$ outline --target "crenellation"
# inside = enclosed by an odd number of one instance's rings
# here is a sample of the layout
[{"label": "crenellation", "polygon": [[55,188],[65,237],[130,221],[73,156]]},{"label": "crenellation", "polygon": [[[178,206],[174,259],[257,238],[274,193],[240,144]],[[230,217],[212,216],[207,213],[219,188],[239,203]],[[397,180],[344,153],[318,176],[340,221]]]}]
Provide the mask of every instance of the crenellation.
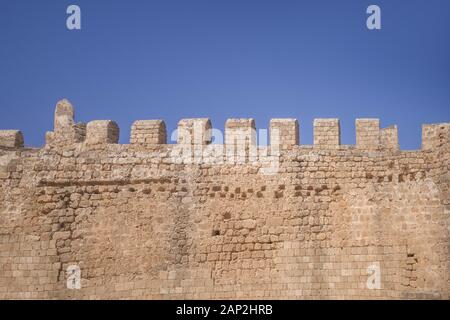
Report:
[{"label": "crenellation", "polygon": [[74,119],[74,109],[71,103],[66,99],[64,99],[59,101],[56,105],[55,109],[54,124],[54,131],[46,133],[46,146],[65,146],[70,145],[76,143],[83,142],[86,136],[86,124],[80,123],[75,124]]},{"label": "crenellation", "polygon": [[167,139],[166,126],[164,120],[139,120],[134,122],[132,126],[131,133],[130,144],[150,145],[167,144]]},{"label": "crenellation", "polygon": [[57,133],[63,133],[69,128],[74,125],[74,109],[71,103],[66,99],[64,99],[57,102],[55,109],[54,124],[54,131]]},{"label": "crenellation", "polygon": [[371,150],[378,150],[380,147],[380,124],[379,119],[371,119],[365,118],[367,119],[356,119],[355,123],[356,131],[356,147],[360,149]]},{"label": "crenellation", "polygon": [[381,129],[380,132],[380,146],[383,150],[387,150],[392,151],[394,152],[399,150],[398,135],[398,131],[397,126],[394,125],[389,127]]},{"label": "crenellation", "polygon": [[340,124],[339,119],[314,119],[314,147],[321,149],[335,149],[339,147],[341,142],[340,133]]},{"label": "crenellation", "polygon": [[[294,119],[272,119],[270,123],[270,146],[257,146],[255,121],[251,119],[229,119],[225,126],[225,143],[211,143],[213,130],[209,119],[183,119],[178,124],[178,144],[168,144],[165,123],[161,120],[136,121],[132,126],[130,144],[118,144],[119,129],[115,121],[97,120],[84,125],[73,122],[73,107],[67,102],[61,102],[57,108],[55,126],[49,146],[39,149],[21,148],[24,140],[19,131],[0,130],[0,299],[267,299],[450,299],[450,255],[448,249],[450,217],[450,165],[449,124],[424,125],[423,130],[423,150],[398,151],[397,126],[380,129],[378,119],[357,119],[357,146],[340,145],[338,119],[316,119],[314,123],[314,146],[299,146],[298,120]],[[70,270],[79,270],[80,282],[72,281]],[[231,155],[238,161],[224,161]],[[283,152],[271,152],[279,146]]]},{"label": "crenellation", "polygon": [[249,145],[256,145],[256,130],[255,123],[254,119],[250,118],[248,119],[227,119],[225,126],[225,144],[230,145],[247,143]]},{"label": "crenellation", "polygon": [[299,133],[299,125],[297,119],[270,119],[270,144],[273,146],[280,146],[281,149],[289,149],[294,146],[299,145],[300,140]]},{"label": "crenellation", "polygon": [[358,149],[370,151],[387,151],[394,152],[399,149],[398,140],[398,131],[396,126],[391,126],[386,128],[380,129],[380,123],[379,119],[373,119],[367,118],[365,119],[356,119],[355,125],[356,129],[356,146]]},{"label": "crenellation", "polygon": [[212,128],[211,121],[206,118],[194,118],[192,119],[183,119],[179,121],[178,126],[178,136],[177,143],[183,145],[207,145],[211,143],[212,135]]},{"label": "crenellation", "polygon": [[430,150],[442,147],[449,144],[450,140],[450,123],[442,123],[438,124],[424,124],[422,127],[422,150]]},{"label": "crenellation", "polygon": [[24,140],[22,132],[18,130],[0,130],[0,147],[15,148],[20,148],[24,147]]},{"label": "crenellation", "polygon": [[109,120],[96,120],[88,123],[86,127],[86,138],[85,143],[89,145],[108,144],[117,144],[119,140],[119,128],[117,124],[113,121]]},{"label": "crenellation", "polygon": [[247,162],[249,159],[254,160],[257,156],[256,152],[257,148],[257,136],[254,118],[242,118],[240,119],[227,119],[225,126],[225,144],[227,157],[231,162],[235,161],[239,163]]}]

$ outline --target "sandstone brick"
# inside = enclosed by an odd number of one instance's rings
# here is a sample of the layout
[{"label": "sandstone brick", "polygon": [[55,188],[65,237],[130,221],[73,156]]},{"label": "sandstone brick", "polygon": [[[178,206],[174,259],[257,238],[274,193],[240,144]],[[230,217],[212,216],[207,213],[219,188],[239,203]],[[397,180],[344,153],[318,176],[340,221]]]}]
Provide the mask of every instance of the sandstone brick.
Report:
[{"label": "sandstone brick", "polygon": [[0,147],[17,148],[23,147],[24,145],[24,139],[22,134],[21,131],[15,130],[0,130]]},{"label": "sandstone brick", "polygon": [[333,149],[337,148],[340,144],[340,124],[338,119],[314,119],[314,147],[318,148],[327,149]]},{"label": "sandstone brick", "polygon": [[[357,120],[357,146],[340,145],[338,119],[319,119],[315,121],[314,146],[298,146],[298,122],[294,119],[273,119],[270,129],[280,128],[281,145],[276,171],[269,176],[260,170],[265,161],[259,156],[251,158],[256,146],[255,124],[253,119],[235,119],[227,121],[225,145],[211,144],[208,134],[211,125],[208,119],[187,119],[180,121],[179,129],[186,129],[177,144],[164,144],[162,120],[138,121],[133,125],[131,144],[118,145],[118,127],[111,121],[90,121],[84,136],[82,126],[76,131],[73,108],[68,101],[61,101],[55,113],[55,128],[45,149],[31,149],[0,146],[0,299],[213,299],[257,299],[396,299],[401,298],[448,299],[449,286],[445,278],[449,274],[448,229],[450,207],[448,170],[450,162],[447,132],[448,124],[424,125],[423,150],[409,151],[398,150],[397,127],[380,129],[378,120]],[[228,155],[218,152],[228,147],[243,147],[244,155],[235,154],[242,162],[192,162],[178,161],[176,150],[180,146],[188,146],[195,152],[214,151],[209,160],[223,160]],[[81,290],[68,289],[69,271],[80,269]],[[371,289],[366,285],[370,275],[378,270],[381,275],[381,289]]]},{"label": "sandstone brick", "polygon": [[114,121],[106,120],[96,120],[88,123],[86,129],[86,144],[113,144],[118,143],[119,137],[119,128]]},{"label": "sandstone brick", "polygon": [[167,136],[165,122],[162,120],[140,120],[134,122],[131,131],[131,143],[134,144],[146,145],[167,144]]}]

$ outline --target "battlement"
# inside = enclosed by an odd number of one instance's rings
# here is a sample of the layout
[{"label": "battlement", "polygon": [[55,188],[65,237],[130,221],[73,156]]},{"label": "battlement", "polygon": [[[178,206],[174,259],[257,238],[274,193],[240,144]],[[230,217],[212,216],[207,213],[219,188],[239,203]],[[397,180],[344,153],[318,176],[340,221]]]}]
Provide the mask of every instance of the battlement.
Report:
[{"label": "battlement", "polygon": [[361,149],[370,150],[378,150],[383,149],[395,151],[399,149],[398,142],[398,136],[397,127],[395,126],[387,127],[389,128],[380,129],[380,123],[379,119],[357,119],[355,123],[356,131],[356,144],[357,148]]},{"label": "battlement", "polygon": [[[98,145],[117,144],[119,140],[119,126],[112,120],[97,120],[86,123],[74,123],[74,108],[68,100],[64,99],[57,103],[55,110],[54,129],[46,134],[46,146],[59,148],[79,143],[90,145]],[[204,146],[211,144],[214,136],[216,143],[228,146],[227,150],[249,150],[258,146],[256,126],[254,119],[230,119],[226,120],[224,137],[220,132],[215,131],[210,120],[205,118],[179,120],[177,131],[177,145]],[[355,120],[356,136],[355,150],[395,152],[399,150],[397,126],[393,125],[386,128],[381,128],[379,119],[364,118]],[[164,120],[138,120],[133,123],[131,130],[130,145],[150,146],[167,144],[167,130]],[[288,150],[300,145],[299,128],[299,122],[295,119],[272,119],[269,124],[270,130],[270,146],[282,150]],[[314,119],[314,137],[313,148],[320,150],[336,150],[341,148],[341,132],[339,119]],[[447,145],[450,140],[450,123],[422,125],[422,150],[431,150]],[[24,146],[23,134],[17,130],[1,130],[0,135],[0,147],[11,148],[20,148]]]},{"label": "battlement", "polygon": [[87,132],[86,124],[83,123],[75,124],[74,119],[75,114],[74,109],[72,105],[67,99],[63,99],[57,103],[55,110],[54,123],[54,128],[53,132],[46,132],[46,145],[60,145],[77,143],[85,141],[86,137],[86,130]]},{"label": "battlement", "polygon": [[113,121],[109,120],[96,120],[88,123],[86,127],[86,141],[85,139],[86,144],[96,145],[97,144],[114,144],[118,143],[119,139],[119,128],[117,124]]},{"label": "battlement", "polygon": [[212,128],[210,120],[205,118],[198,118],[194,119],[184,119],[179,121],[178,126],[178,137],[177,141],[179,144],[190,145],[206,145],[211,143],[211,128]]},{"label": "battlement", "polygon": [[338,119],[314,119],[314,147],[322,149],[335,149],[339,147],[341,143],[340,130],[340,123]]},{"label": "battlement", "polygon": [[427,124],[422,126],[422,150],[430,150],[444,146],[449,144],[450,140],[450,123],[443,123],[439,124]]},{"label": "battlement", "polygon": [[139,120],[134,122],[132,126],[131,133],[130,143],[133,144],[147,145],[166,144],[167,142],[167,138],[165,122],[162,120]]},{"label": "battlement", "polygon": [[0,147],[17,148],[23,147],[24,145],[24,141],[22,132],[17,130],[0,130]]},{"label": "battlement", "polygon": [[297,119],[271,119],[270,124],[270,137],[271,145],[274,146],[278,145],[282,149],[288,149],[294,146],[299,145],[300,140],[299,133],[299,125]]},{"label": "battlement", "polygon": [[[399,151],[397,126],[381,128],[379,119],[356,119],[356,142],[355,146],[341,145],[339,119],[314,119],[314,145],[301,145],[299,120],[290,118],[270,119],[269,130],[257,130],[254,118],[227,119],[224,134],[206,118],[181,119],[176,130],[168,132],[164,120],[139,120],[132,124],[129,144],[119,144],[119,127],[113,120],[96,120],[86,123],[75,123],[73,106],[65,99],[56,104],[54,130],[47,133],[45,148],[24,148],[23,134],[16,130],[0,130],[0,299],[95,299],[99,298],[180,299],[334,299],[449,298],[450,255],[448,251],[450,215],[450,123],[423,125],[422,151]],[[168,145],[168,136],[177,142]]]}]

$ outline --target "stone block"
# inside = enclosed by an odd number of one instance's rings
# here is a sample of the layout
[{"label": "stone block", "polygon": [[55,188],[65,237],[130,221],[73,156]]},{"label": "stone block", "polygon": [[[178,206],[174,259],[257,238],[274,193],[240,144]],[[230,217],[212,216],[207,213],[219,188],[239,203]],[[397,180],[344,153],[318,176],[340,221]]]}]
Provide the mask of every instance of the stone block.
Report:
[{"label": "stone block", "polygon": [[278,146],[283,149],[291,148],[291,147],[299,144],[299,127],[297,119],[271,119],[270,124],[270,142],[271,146]]},{"label": "stone block", "polygon": [[395,151],[399,150],[398,135],[398,131],[397,126],[394,125],[380,130],[380,144],[382,149],[387,150]]},{"label": "stone block", "polygon": [[167,140],[166,126],[164,120],[140,120],[134,122],[132,126],[131,133],[131,138],[130,140],[131,144],[149,145],[166,144]]},{"label": "stone block", "polygon": [[86,144],[113,144],[118,143],[119,137],[119,128],[117,124],[113,121],[109,120],[96,120],[88,123],[87,125]]},{"label": "stone block", "polygon": [[254,119],[248,118],[250,119],[227,119],[225,127],[225,144],[230,145],[241,144],[245,143],[249,145],[256,145],[256,132],[255,123]]},{"label": "stone block", "polygon": [[24,145],[24,140],[22,132],[18,130],[0,130],[0,147],[17,148],[23,147]]},{"label": "stone block", "polygon": [[380,148],[380,124],[379,119],[371,119],[368,118],[364,119],[356,119],[355,123],[356,131],[356,147],[359,149],[372,150],[376,150]]},{"label": "stone block", "polygon": [[257,158],[256,131],[254,119],[248,118],[250,119],[227,119],[225,127],[225,136],[226,154],[228,161],[240,163],[246,163],[250,158],[253,160]]},{"label": "stone block", "polygon": [[177,142],[178,144],[197,145],[206,145],[211,143],[211,132],[212,128],[210,120],[206,118],[194,118],[190,119],[183,119],[179,121],[178,126],[178,137]]},{"label": "stone block", "polygon": [[422,126],[422,150],[432,150],[449,144],[450,140],[450,123],[441,123],[439,124],[426,124]]},{"label": "stone block", "polygon": [[70,128],[74,125],[74,109],[71,103],[67,99],[63,99],[58,101],[55,109],[54,122],[54,132],[58,133],[63,132]]},{"label": "stone block", "polygon": [[86,124],[82,123],[74,123],[74,109],[71,103],[67,99],[63,99],[58,102],[55,108],[54,121],[54,130],[46,133],[46,145],[59,146],[70,145],[74,143],[78,143],[84,141],[86,136]]},{"label": "stone block", "polygon": [[337,149],[340,145],[340,124],[339,119],[335,119],[331,118],[332,119],[314,119],[314,147],[322,149]]}]

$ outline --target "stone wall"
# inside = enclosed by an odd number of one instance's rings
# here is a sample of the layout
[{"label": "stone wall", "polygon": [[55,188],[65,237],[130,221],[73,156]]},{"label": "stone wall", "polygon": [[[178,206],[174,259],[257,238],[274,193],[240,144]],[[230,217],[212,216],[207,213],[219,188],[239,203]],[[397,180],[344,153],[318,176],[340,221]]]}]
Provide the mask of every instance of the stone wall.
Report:
[{"label": "stone wall", "polygon": [[[130,145],[117,145],[119,129],[113,121],[95,121],[88,124],[75,124],[71,104],[65,99],[57,105],[54,131],[47,134],[47,145],[40,149],[24,148],[22,135],[17,131],[0,131],[0,298],[87,299],[114,298],[177,299],[257,298],[272,299],[378,299],[382,298],[419,299],[448,299],[450,291],[450,254],[449,250],[450,184],[449,124],[423,126],[423,150],[399,151],[396,126],[380,130],[378,121],[371,119],[357,120],[357,146],[340,145],[339,122],[335,119],[317,119],[314,124],[314,146],[299,145],[298,122],[294,119],[276,119],[270,122],[270,146],[255,146],[257,155],[249,158],[250,148],[256,144],[253,119],[232,119],[226,123],[225,144],[211,144],[211,122],[207,119],[187,119],[179,121],[178,144],[166,144],[165,124],[162,120],[137,122],[133,126]],[[67,270],[77,266],[81,272],[81,289],[69,289]],[[231,150],[244,150],[245,154],[229,161]],[[264,170],[268,160],[277,162],[270,175]],[[367,281],[379,273],[379,285]]]}]

